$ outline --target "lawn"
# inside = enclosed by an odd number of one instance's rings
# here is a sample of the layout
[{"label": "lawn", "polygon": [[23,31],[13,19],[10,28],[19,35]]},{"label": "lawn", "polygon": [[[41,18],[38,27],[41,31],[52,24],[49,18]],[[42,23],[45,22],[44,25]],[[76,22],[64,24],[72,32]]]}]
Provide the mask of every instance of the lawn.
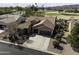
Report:
[{"label": "lawn", "polygon": [[58,19],[60,19],[60,18],[68,20],[72,17],[76,18],[74,19],[79,19],[79,13],[62,13],[64,12],[60,13],[56,11],[55,12],[53,11],[50,12],[45,12],[45,15],[48,16],[57,16]]},{"label": "lawn", "polygon": [[49,16],[54,16],[61,15],[56,11],[46,11],[45,14]]}]

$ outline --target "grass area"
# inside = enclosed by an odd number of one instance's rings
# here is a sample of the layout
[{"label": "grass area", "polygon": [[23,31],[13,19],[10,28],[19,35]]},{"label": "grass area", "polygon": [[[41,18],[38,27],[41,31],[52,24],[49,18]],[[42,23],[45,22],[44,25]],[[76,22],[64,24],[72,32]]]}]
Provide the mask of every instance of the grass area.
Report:
[{"label": "grass area", "polygon": [[71,16],[79,16],[79,13],[71,13],[65,12],[67,13],[61,12],[63,13],[59,13],[62,15]]},{"label": "grass area", "polygon": [[65,13],[61,12],[63,13],[58,13],[56,10],[55,12],[53,11],[51,12],[45,12],[45,15],[48,16],[57,16],[58,19],[60,19],[60,18],[68,20],[72,17],[76,18],[74,19],[79,19],[79,13]]},{"label": "grass area", "polygon": [[61,14],[56,13],[47,13],[46,15],[53,16],[57,16]]}]

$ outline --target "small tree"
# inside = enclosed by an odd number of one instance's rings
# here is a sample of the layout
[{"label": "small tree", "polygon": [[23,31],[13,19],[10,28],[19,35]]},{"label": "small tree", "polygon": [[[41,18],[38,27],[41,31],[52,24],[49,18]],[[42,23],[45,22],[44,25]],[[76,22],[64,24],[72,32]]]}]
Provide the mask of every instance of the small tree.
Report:
[{"label": "small tree", "polygon": [[53,42],[54,48],[58,48],[59,46],[59,42],[60,41],[56,40],[54,41]]},{"label": "small tree", "polygon": [[39,8],[35,2],[35,5],[33,5],[29,7],[25,8],[25,16],[29,16],[27,17],[32,16],[44,16],[44,11],[39,11]]}]

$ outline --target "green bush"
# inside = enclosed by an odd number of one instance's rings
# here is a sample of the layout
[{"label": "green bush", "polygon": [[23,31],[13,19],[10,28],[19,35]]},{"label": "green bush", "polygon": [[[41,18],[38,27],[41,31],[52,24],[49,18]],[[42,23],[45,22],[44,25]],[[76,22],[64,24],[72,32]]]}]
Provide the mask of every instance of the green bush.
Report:
[{"label": "green bush", "polygon": [[79,23],[76,23],[71,32],[71,36],[70,34],[67,39],[69,43],[73,46],[74,46],[74,47],[79,45]]},{"label": "green bush", "polygon": [[55,40],[56,41],[53,41],[54,48],[57,48],[59,45],[59,41]]}]

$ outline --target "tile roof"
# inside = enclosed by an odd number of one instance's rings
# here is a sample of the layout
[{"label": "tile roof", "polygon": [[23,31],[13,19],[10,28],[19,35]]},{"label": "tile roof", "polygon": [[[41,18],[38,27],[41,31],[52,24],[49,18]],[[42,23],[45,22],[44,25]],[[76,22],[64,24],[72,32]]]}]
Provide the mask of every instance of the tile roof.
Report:
[{"label": "tile roof", "polygon": [[45,17],[43,18],[45,19],[40,22],[34,25],[33,28],[40,28],[38,29],[43,30],[52,31],[54,29],[55,23],[55,18],[53,17]]}]

